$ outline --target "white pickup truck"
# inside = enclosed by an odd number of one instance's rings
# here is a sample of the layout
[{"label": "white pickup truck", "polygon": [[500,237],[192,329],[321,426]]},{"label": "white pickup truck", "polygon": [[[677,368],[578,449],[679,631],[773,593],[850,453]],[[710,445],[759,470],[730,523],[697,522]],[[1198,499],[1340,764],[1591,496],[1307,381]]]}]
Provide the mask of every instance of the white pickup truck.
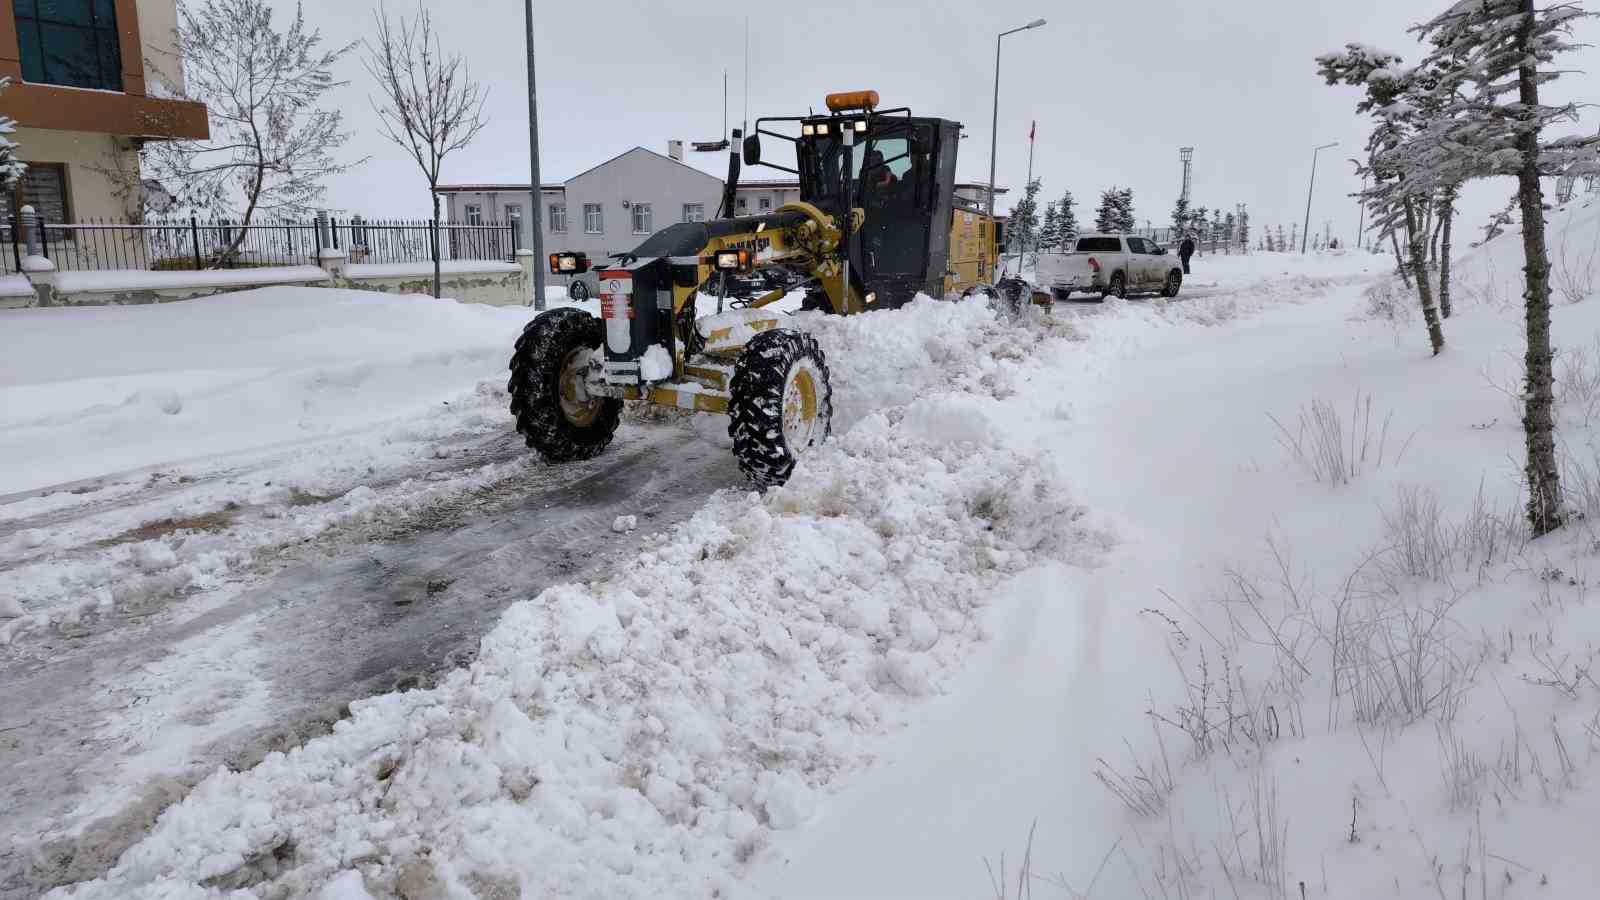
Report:
[{"label": "white pickup truck", "polygon": [[1074,292],[1098,293],[1102,299],[1108,296],[1124,297],[1133,292],[1158,292],[1165,297],[1176,297],[1182,285],[1183,274],[1180,262],[1163,247],[1151,240],[1136,236],[1119,234],[1085,234],[1071,239],[1070,249],[1062,253],[1039,253],[1036,278],[1040,289],[1049,290],[1056,299],[1067,299]]}]

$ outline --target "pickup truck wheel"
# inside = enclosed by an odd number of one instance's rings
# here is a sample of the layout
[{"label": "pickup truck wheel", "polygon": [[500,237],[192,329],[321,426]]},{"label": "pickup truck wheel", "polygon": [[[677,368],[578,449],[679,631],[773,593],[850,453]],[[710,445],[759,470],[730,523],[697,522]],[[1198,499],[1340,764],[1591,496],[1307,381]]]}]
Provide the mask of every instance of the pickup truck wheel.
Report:
[{"label": "pickup truck wheel", "polygon": [[1060,301],[1065,301],[1070,299],[1072,293],[1070,290],[1058,288],[1052,288],[1051,293],[1053,299]]},{"label": "pickup truck wheel", "polygon": [[1167,298],[1176,298],[1181,288],[1182,280],[1182,271],[1174,270],[1168,274],[1165,284],[1161,292],[1161,296]]},{"label": "pickup truck wheel", "polygon": [[1102,299],[1113,296],[1119,299],[1124,299],[1127,293],[1125,277],[1122,272],[1117,272],[1112,275],[1109,285],[1102,293]]}]

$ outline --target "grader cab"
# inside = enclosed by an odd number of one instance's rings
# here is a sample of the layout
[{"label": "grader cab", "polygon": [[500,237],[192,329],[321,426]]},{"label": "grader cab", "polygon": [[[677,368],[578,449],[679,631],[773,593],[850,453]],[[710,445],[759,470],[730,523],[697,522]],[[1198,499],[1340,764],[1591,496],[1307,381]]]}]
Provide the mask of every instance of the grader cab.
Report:
[{"label": "grader cab", "polygon": [[[829,95],[828,114],[758,120],[754,133],[733,145],[723,199],[723,219],[671,225],[597,268],[601,316],[570,307],[543,312],[525,327],[510,362],[511,410],[528,444],[553,461],[593,458],[611,442],[624,401],[639,400],[696,411],[726,413],[739,467],[762,487],[786,481],[798,456],[825,440],[830,430],[832,393],[825,356],[812,335],[788,326],[772,305],[795,291],[804,291],[802,307],[847,315],[900,306],[921,291],[938,297],[988,287],[998,248],[993,221],[954,195],[960,125],[949,120],[914,117],[908,109],[879,110],[875,91]],[[761,216],[731,216],[742,162],[782,169],[798,176],[802,199]],[[793,144],[795,167],[764,160],[763,138]],[[553,273],[587,272],[589,261],[580,254],[556,253],[549,258]],[[799,133],[775,131],[783,123]]]}]

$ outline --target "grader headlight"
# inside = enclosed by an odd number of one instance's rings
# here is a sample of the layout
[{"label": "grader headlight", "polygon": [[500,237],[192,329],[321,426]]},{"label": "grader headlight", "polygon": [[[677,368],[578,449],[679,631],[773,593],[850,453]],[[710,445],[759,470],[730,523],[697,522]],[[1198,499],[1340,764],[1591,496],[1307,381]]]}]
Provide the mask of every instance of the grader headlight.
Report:
[{"label": "grader headlight", "polygon": [[589,262],[585,253],[579,253],[566,252],[562,253],[553,253],[549,255],[550,274],[561,275],[581,274],[589,270]]},{"label": "grader headlight", "polygon": [[714,258],[714,266],[718,271],[731,272],[745,271],[751,268],[753,257],[750,250],[745,249],[717,251]]}]

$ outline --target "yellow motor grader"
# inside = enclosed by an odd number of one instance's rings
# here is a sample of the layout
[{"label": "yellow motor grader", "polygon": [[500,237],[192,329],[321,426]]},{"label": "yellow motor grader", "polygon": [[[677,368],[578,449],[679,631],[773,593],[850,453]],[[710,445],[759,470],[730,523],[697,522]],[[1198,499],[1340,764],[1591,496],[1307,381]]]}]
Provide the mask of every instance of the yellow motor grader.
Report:
[{"label": "yellow motor grader", "polygon": [[[744,473],[761,487],[786,481],[798,457],[825,440],[830,431],[832,390],[826,358],[812,335],[790,327],[771,305],[797,289],[805,292],[801,307],[846,315],[899,306],[921,292],[936,296],[994,292],[991,283],[999,245],[995,224],[972,204],[954,195],[960,124],[953,121],[913,116],[908,108],[880,110],[876,91],[828,95],[827,114],[758,120],[752,135],[735,133],[719,220],[671,225],[598,267],[600,317],[569,306],[543,312],[525,327],[510,362],[510,408],[528,445],[554,461],[589,459],[606,449],[618,427],[623,401],[640,400],[690,410],[727,414],[734,452]],[[801,200],[765,214],[733,217],[742,150],[744,164],[774,167],[798,176]],[[762,138],[793,143],[796,169],[762,160]],[[582,253],[552,253],[548,261],[554,274],[586,273],[591,265]]]}]

